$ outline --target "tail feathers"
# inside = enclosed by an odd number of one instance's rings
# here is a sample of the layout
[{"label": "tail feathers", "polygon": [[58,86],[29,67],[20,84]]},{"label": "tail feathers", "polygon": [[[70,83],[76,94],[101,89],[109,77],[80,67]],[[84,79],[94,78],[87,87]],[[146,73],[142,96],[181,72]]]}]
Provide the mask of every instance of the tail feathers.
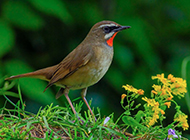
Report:
[{"label": "tail feathers", "polygon": [[27,77],[36,78],[48,81],[50,80],[53,74],[56,69],[57,65],[54,66],[42,69],[32,72],[19,75],[9,77],[4,80],[11,80],[19,78]]},{"label": "tail feathers", "polygon": [[4,80],[12,80],[20,78],[27,77],[37,78],[41,79],[46,80],[45,76],[42,74],[35,72],[29,72],[31,73],[27,73],[19,75],[9,77]]}]

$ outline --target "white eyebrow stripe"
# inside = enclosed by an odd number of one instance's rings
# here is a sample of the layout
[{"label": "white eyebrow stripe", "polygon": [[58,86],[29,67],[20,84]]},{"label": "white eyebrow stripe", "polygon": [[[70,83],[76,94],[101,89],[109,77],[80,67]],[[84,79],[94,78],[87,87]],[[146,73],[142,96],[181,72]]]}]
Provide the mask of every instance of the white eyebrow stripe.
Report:
[{"label": "white eyebrow stripe", "polygon": [[112,23],[110,24],[104,24],[99,26],[98,28],[103,28],[101,27],[110,26],[108,27],[113,26],[119,26],[117,25]]}]

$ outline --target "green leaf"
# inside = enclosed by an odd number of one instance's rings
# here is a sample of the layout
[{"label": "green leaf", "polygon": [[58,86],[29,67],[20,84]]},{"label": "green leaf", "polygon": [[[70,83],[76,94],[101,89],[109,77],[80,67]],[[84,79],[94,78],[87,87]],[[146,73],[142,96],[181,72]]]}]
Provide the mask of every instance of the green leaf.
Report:
[{"label": "green leaf", "polygon": [[138,127],[142,129],[146,129],[146,127],[137,122],[135,119],[129,116],[124,116],[123,118],[122,116],[122,121],[127,125],[128,125],[132,127]]},{"label": "green leaf", "polygon": [[53,15],[59,18],[64,22],[66,23],[70,23],[72,20],[72,18],[68,11],[67,12],[66,6],[65,6],[63,1],[59,0],[30,0],[31,3],[39,10],[47,14]]},{"label": "green leaf", "polygon": [[30,7],[21,1],[6,1],[3,6],[2,9],[2,16],[7,20],[13,24],[19,27],[24,29],[35,30],[40,29],[43,25],[44,23],[42,19],[30,9]]},{"label": "green leaf", "polygon": [[139,110],[135,116],[137,122],[141,122],[140,121],[144,115],[144,112],[141,110]]},{"label": "green leaf", "polygon": [[6,53],[10,51],[10,50],[14,44],[14,34],[12,29],[4,22],[2,22],[4,21],[0,19],[0,40],[1,38],[0,45],[0,58],[6,54]]},{"label": "green leaf", "polygon": [[[33,100],[41,103],[45,105],[45,104],[49,104],[53,102],[56,104],[57,104],[57,99],[56,101],[55,97],[51,91],[51,90],[48,89],[44,94],[43,91],[47,85],[44,81],[36,79],[30,78],[23,78],[19,80],[20,88],[21,86],[21,91],[23,91],[23,94],[29,98]],[[5,68],[9,74],[14,75],[25,73],[32,71],[32,69],[26,64],[20,61],[16,60],[12,60],[5,63]]]}]

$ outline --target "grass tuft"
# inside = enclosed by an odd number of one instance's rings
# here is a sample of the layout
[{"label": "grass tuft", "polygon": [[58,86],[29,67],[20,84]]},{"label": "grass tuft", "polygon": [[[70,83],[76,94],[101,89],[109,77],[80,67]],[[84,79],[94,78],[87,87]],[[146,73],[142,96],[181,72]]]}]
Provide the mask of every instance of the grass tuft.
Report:
[{"label": "grass tuft", "polygon": [[[78,118],[73,114],[70,108],[63,107],[56,105],[54,107],[53,103],[44,107],[39,108],[39,111],[35,114],[25,111],[25,104],[22,99],[20,88],[18,86],[19,100],[16,104],[11,101],[7,96],[3,95],[6,99],[6,101],[3,108],[0,109],[0,138],[3,139],[45,139],[43,138],[56,140],[63,139],[69,140],[80,139],[124,139],[128,138],[124,134],[119,126],[114,123],[113,118],[113,114],[106,118],[103,118],[100,117],[100,109],[98,109],[97,117],[97,122],[91,115],[89,111],[84,111],[84,116],[83,118],[80,112],[83,104],[82,101],[75,105],[77,113]],[[8,102],[13,105],[14,109],[10,109],[6,108],[7,101]],[[106,119],[109,120],[105,123]]]}]

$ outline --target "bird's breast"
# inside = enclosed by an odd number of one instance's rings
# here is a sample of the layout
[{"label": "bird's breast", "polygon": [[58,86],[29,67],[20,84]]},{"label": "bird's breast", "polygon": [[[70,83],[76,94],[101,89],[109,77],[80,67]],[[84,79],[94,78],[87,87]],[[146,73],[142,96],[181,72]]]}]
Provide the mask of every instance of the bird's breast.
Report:
[{"label": "bird's breast", "polygon": [[94,48],[94,53],[93,57],[89,63],[89,76],[90,74],[92,84],[94,84],[100,80],[105,74],[109,68],[113,58],[113,48],[106,46],[100,46],[102,47],[98,47]]},{"label": "bird's breast", "polygon": [[74,73],[68,77],[63,80],[62,83],[63,84],[69,87],[71,88],[69,89],[80,89],[91,86],[92,85],[98,82],[105,74],[109,68],[112,61],[113,55],[113,48],[107,46],[105,46],[109,48],[99,47],[97,47],[93,48],[93,54],[91,58],[87,64],[81,67]]}]

